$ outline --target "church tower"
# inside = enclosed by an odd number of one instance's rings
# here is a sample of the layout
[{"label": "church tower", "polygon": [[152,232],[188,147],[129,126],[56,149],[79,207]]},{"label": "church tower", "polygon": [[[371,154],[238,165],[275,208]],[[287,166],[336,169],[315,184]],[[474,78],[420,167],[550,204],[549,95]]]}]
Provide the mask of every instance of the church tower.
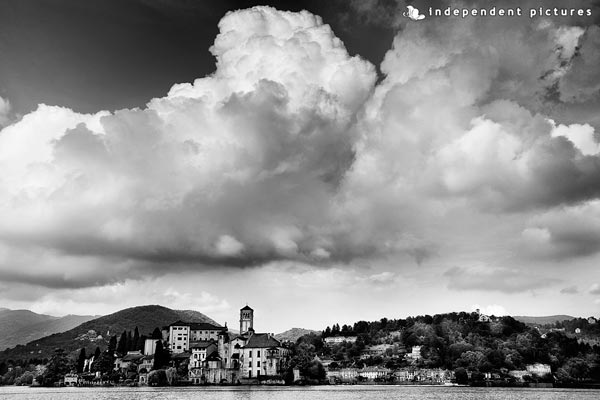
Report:
[{"label": "church tower", "polygon": [[251,330],[253,330],[253,309],[247,305],[241,309],[240,310],[240,334],[244,334]]}]

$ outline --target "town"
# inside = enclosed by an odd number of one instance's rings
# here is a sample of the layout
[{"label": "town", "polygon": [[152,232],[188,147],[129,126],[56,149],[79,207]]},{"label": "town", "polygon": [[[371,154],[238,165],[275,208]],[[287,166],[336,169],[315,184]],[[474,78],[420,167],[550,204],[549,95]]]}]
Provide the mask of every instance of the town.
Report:
[{"label": "town", "polygon": [[600,349],[598,342],[600,324],[594,317],[576,319],[547,326],[528,326],[509,317],[488,316],[479,311],[415,317],[402,320],[359,321],[352,326],[335,324],[320,332],[305,333],[295,340],[277,338],[271,333],[256,332],[254,325],[254,310],[247,305],[239,310],[239,332],[210,322],[193,322],[178,320],[155,330],[147,336],[140,335],[136,326],[134,333],[123,331],[119,339],[108,331],[106,337],[93,330],[81,333],[74,340],[84,343],[108,343],[103,350],[98,346],[93,354],[86,355],[84,347],[75,355],[58,348],[46,363],[1,364],[5,371],[0,371],[3,384],[24,384],[50,386],[100,386],[232,385],[339,384],[395,384],[513,386],[551,387],[555,385],[598,384]]}]

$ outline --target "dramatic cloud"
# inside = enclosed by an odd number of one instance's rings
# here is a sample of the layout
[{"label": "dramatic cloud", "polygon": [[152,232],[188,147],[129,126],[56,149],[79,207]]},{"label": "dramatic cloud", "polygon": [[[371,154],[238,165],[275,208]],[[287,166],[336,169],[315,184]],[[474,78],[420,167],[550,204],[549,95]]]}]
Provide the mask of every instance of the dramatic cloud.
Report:
[{"label": "dramatic cloud", "polygon": [[536,257],[559,260],[588,256],[600,252],[600,201],[595,200],[576,206],[562,207],[537,215],[530,220],[526,229],[522,233],[522,252]]},{"label": "dramatic cloud", "polygon": [[[523,18],[430,18],[417,22],[405,20],[381,66],[383,76],[378,85],[374,66],[357,56],[351,57],[329,26],[310,12],[293,13],[258,7],[229,13],[219,22],[219,34],[210,50],[216,59],[216,72],[193,82],[174,85],[165,97],[151,100],[145,108],[82,114],[61,107],[45,105],[0,130],[0,280],[61,288],[98,286],[176,271],[207,270],[223,267],[284,266],[287,261],[306,266],[310,273],[292,275],[298,287],[325,281],[382,291],[401,282],[406,268],[427,268],[453,291],[485,290],[513,294],[558,284],[557,266],[543,263],[595,256],[600,248],[600,167],[598,126],[594,120],[559,117],[552,111],[587,106],[596,98],[598,30],[577,19]],[[354,7],[376,19],[379,1]],[[366,270],[355,277],[342,271]],[[384,6],[395,10],[401,3],[389,2]]]}]

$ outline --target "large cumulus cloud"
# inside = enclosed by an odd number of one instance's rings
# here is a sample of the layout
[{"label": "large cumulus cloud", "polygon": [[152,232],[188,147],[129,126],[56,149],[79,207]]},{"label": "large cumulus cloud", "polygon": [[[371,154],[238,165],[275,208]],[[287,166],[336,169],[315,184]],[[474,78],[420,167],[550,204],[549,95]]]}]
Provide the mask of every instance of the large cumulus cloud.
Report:
[{"label": "large cumulus cloud", "polygon": [[[174,85],[165,97],[154,99],[144,108],[84,115],[61,107],[44,105],[0,131],[0,241],[0,279],[61,287],[95,286],[139,276],[142,270],[152,274],[188,268],[263,265],[274,260],[292,260],[311,265],[336,265],[359,260],[367,264],[402,253],[421,263],[433,257],[462,259],[483,266],[500,251],[547,260],[543,242],[537,251],[525,251],[517,240],[559,240],[565,245],[554,258],[567,257],[579,248],[592,256],[598,243],[595,224],[585,228],[595,236],[578,247],[572,243],[590,235],[558,230],[551,213],[562,207],[576,207],[596,200],[600,192],[597,128],[593,121],[564,121],[552,113],[562,102],[584,103],[595,95],[589,89],[596,31],[577,21],[553,19],[444,19],[404,22],[380,68],[384,76],[377,86],[374,66],[357,56],[351,57],[327,24],[309,12],[291,13],[260,7],[226,14],[211,50],[216,59],[216,72],[193,82]],[[516,283],[520,264],[509,268],[495,263],[492,270],[457,267],[444,275],[452,288],[465,289],[507,275]],[[529,280],[507,286],[506,292],[527,290]],[[575,69],[586,71],[575,80]],[[548,277],[542,286],[557,282]]]},{"label": "large cumulus cloud", "polygon": [[[43,105],[0,133],[0,162],[3,172],[0,192],[1,238],[12,245],[11,256],[3,260],[2,274],[5,279],[24,279],[24,275],[51,285],[80,285],[127,278],[129,269],[109,260],[134,260],[151,263],[246,266],[274,258],[329,258],[325,233],[331,220],[331,199],[353,159],[353,134],[350,128],[358,110],[372,90],[376,77],[373,66],[358,57],[350,57],[341,42],[320,18],[307,12],[291,13],[260,7],[228,14],[220,21],[220,31],[211,50],[217,60],[216,72],[191,84],[175,85],[166,97],[152,100],[146,108],[82,115],[63,108]],[[85,263],[67,259],[74,256],[104,258],[108,266],[105,279],[86,272]],[[66,275],[51,265],[56,257],[80,272]],[[36,267],[26,255],[38,247],[54,256],[42,257]]]}]

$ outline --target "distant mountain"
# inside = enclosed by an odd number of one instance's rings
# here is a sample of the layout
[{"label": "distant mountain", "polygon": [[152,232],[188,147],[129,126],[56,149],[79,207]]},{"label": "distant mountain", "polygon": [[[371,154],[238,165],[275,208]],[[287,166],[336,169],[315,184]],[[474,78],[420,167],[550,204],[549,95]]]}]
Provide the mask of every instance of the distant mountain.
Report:
[{"label": "distant mountain", "polygon": [[0,349],[10,348],[20,344],[24,344],[54,333],[64,332],[90,320],[97,318],[99,316],[88,316],[70,315],[62,317],[58,317],[42,314],[38,314],[28,310],[12,310],[4,308],[0,308]]},{"label": "distant mountain", "polygon": [[206,322],[217,325],[215,321],[200,312],[189,310],[174,310],[158,305],[149,305],[125,309],[109,315],[87,321],[65,332],[53,334],[17,347],[0,352],[0,361],[10,359],[49,358],[56,348],[62,348],[68,353],[75,353],[85,346],[87,354],[91,354],[97,346],[104,348],[108,343],[110,336],[115,335],[119,336],[124,330],[133,331],[137,325],[140,335],[149,335],[156,327],[161,328],[179,320],[183,320],[187,322]]},{"label": "distant mountain", "polygon": [[322,332],[301,328],[292,328],[286,331],[275,335],[275,338],[281,341],[287,341],[296,342],[298,338],[304,335],[310,334],[312,333],[319,334]]},{"label": "distant mountain", "polygon": [[532,316],[512,316],[516,320],[528,324],[544,325],[549,324],[554,324],[555,322],[559,322],[567,320],[568,321],[576,318],[568,315],[553,315],[551,316],[538,316],[540,317]]}]

